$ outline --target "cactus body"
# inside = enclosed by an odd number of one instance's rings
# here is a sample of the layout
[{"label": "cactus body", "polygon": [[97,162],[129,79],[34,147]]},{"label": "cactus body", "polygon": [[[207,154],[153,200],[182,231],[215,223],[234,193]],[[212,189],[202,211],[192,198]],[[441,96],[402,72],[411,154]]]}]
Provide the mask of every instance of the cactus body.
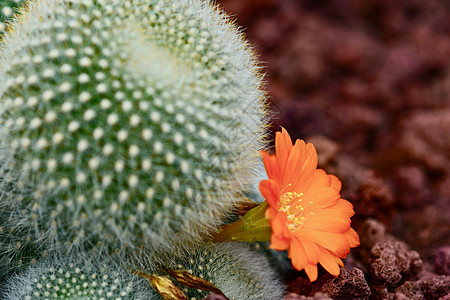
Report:
[{"label": "cactus body", "polygon": [[90,249],[113,251],[143,250],[153,258],[155,252],[190,243],[217,225],[247,187],[252,167],[256,163],[264,128],[264,94],[260,91],[261,80],[250,50],[236,29],[224,15],[206,1],[88,0],[42,0],[28,3],[27,11],[11,25],[11,33],[5,34],[0,56],[0,131],[1,191],[0,209],[7,212],[3,219],[24,242],[34,241],[53,249]]},{"label": "cactus body", "polygon": [[35,263],[39,259],[47,255],[47,253],[44,249],[40,249],[39,244],[28,239],[28,240],[20,233],[14,231],[13,227],[10,227],[6,224],[1,222],[1,216],[0,218],[0,290],[2,290],[1,286],[3,281],[14,272],[21,269],[24,266]]},{"label": "cactus body", "polygon": [[[284,294],[284,288],[282,284],[279,280],[279,276],[271,267],[266,257],[263,255],[251,250],[249,245],[245,243],[235,242],[221,243],[203,247],[197,251],[175,262],[173,267],[180,270],[186,270],[193,275],[206,280],[212,283],[223,292],[226,297],[232,300],[247,299],[252,300],[271,299],[282,299]],[[208,293],[204,291],[184,288],[184,291],[189,299],[203,299]]]},{"label": "cactus body", "polygon": [[132,299],[137,300],[158,299],[158,297],[145,279],[137,277],[136,275],[130,274],[110,263],[100,265],[78,259],[70,262],[66,260],[59,262],[47,262],[37,264],[21,273],[11,277],[6,286],[2,290],[4,294],[2,299],[8,300],[27,299],[43,300],[46,299],[77,299],[81,300],[108,299]]},{"label": "cactus body", "polygon": [[0,0],[0,38],[1,38],[3,34],[7,29],[8,24],[16,14],[18,9],[19,8],[24,4],[24,0]]}]

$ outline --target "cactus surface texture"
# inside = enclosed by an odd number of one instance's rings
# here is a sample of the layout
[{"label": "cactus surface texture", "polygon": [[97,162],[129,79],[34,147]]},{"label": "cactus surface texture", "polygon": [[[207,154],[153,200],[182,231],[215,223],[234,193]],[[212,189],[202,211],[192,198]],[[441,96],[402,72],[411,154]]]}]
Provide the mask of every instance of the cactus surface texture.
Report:
[{"label": "cactus surface texture", "polygon": [[33,299],[37,300],[52,299],[76,299],[80,300],[109,299],[138,299],[142,300],[153,299],[158,299],[158,297],[151,287],[148,281],[135,275],[130,274],[110,263],[108,264],[99,265],[80,260],[67,261],[67,259],[59,263],[51,262],[39,263],[10,278],[7,284],[3,289],[3,299],[8,300],[22,300]]},{"label": "cactus surface texture", "polygon": [[258,163],[258,151],[261,147],[266,116],[264,94],[260,89],[262,80],[251,50],[238,30],[222,12],[207,1],[193,0],[120,0],[42,0],[27,2],[27,9],[4,36],[0,51],[0,198],[0,209],[5,212],[2,222],[10,227],[10,232],[21,245],[38,242],[42,247],[58,251],[94,249],[127,253],[141,251],[152,257],[169,249],[183,248],[217,226],[249,185],[253,166]]},{"label": "cactus surface texture", "polygon": [[[269,300],[282,299],[284,295],[284,288],[282,284],[279,280],[279,275],[273,270],[265,256],[250,249],[250,247],[247,243],[235,242],[221,243],[202,247],[197,251],[175,262],[173,269],[186,270],[193,275],[206,280],[212,283],[223,292],[226,297],[232,300],[252,299],[257,300],[265,299]],[[189,299],[203,299],[208,293],[204,291],[192,289],[182,288]]]},{"label": "cactus surface texture", "polygon": [[20,270],[24,266],[35,263],[39,259],[46,256],[47,254],[46,250],[41,251],[39,247],[39,243],[33,242],[30,240],[23,239],[23,236],[19,233],[13,230],[14,227],[10,227],[6,222],[2,222],[2,219],[0,215],[0,291],[3,290],[1,286],[5,279],[16,271]]},{"label": "cactus surface texture", "polygon": [[19,8],[23,5],[25,1],[23,0],[0,0],[0,38],[1,38],[3,34],[7,29],[8,24],[16,14],[17,13]]}]

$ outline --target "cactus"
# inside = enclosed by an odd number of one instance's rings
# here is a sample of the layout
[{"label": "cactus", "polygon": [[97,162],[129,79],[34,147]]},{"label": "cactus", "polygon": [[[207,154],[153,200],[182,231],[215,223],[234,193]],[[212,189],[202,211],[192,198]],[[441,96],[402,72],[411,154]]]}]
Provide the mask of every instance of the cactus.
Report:
[{"label": "cactus", "polygon": [[13,18],[16,14],[17,13],[17,9],[21,7],[24,3],[24,0],[0,0],[0,39],[5,31],[6,31],[8,24]]},{"label": "cactus", "polygon": [[[77,258],[63,257],[58,258],[44,258],[25,270],[9,277],[6,283],[1,288],[0,298],[5,300],[14,299],[25,299],[29,296],[33,299],[95,299],[103,296],[107,299],[161,299],[151,287],[148,281],[121,267],[110,259],[105,259],[101,256],[94,260],[85,259],[86,255]],[[166,266],[188,272],[212,283],[224,293],[230,300],[239,299],[282,299],[285,292],[283,286],[265,256],[252,250],[248,243],[230,242],[196,247],[196,250],[191,249],[178,259],[173,257],[165,261]],[[203,299],[209,292],[179,286],[191,300]],[[157,272],[158,268],[148,264],[146,268],[150,273]]]},{"label": "cactus", "polygon": [[41,262],[10,278],[6,285],[2,290],[4,300],[29,299],[41,300],[48,299],[137,299],[143,300],[148,299],[157,299],[159,298],[149,285],[148,281],[135,275],[126,272],[110,262],[102,264],[97,264],[81,259],[71,260],[67,258],[60,262],[52,261]]},{"label": "cactus", "polygon": [[[22,235],[14,230],[6,224],[0,225],[0,286],[5,279],[13,272],[29,264],[34,264],[39,259],[47,255],[47,251],[41,251],[38,244],[33,242]],[[0,217],[0,224],[2,223]]]},{"label": "cactus", "polygon": [[264,95],[260,88],[262,80],[250,49],[237,29],[223,13],[207,1],[195,0],[128,0],[43,0],[29,2],[20,19],[11,23],[10,32],[5,34],[0,55],[0,153],[1,172],[0,209],[7,212],[3,220],[23,241],[40,242],[41,248],[81,250],[96,248],[97,250],[147,253],[150,258],[171,248],[179,248],[199,240],[202,235],[214,229],[243,194],[251,180],[252,167],[258,162],[258,151],[262,143],[266,115]]},{"label": "cactus", "polygon": [[[217,288],[221,290],[226,297],[232,300],[247,299],[282,299],[285,292],[282,284],[279,280],[279,275],[273,270],[265,256],[254,251],[250,247],[247,243],[235,242],[229,242],[210,245],[202,247],[181,259],[175,260],[172,264],[173,269],[186,270],[193,275],[206,280],[214,284]],[[208,293],[201,290],[183,288],[183,290],[190,300],[203,299]]]}]

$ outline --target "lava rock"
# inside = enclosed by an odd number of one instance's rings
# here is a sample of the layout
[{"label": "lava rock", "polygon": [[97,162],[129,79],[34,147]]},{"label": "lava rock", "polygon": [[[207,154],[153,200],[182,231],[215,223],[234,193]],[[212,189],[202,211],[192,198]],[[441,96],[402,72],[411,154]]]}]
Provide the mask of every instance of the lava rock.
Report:
[{"label": "lava rock", "polygon": [[430,189],[428,189],[429,183],[425,173],[423,169],[417,166],[403,166],[396,169],[394,176],[394,182],[396,187],[397,195],[396,200],[399,205],[407,209],[416,209],[424,206],[434,199],[431,194]]},{"label": "lava rock", "polygon": [[419,282],[407,281],[405,283],[398,287],[395,291],[395,299],[406,299],[417,300],[421,300],[424,298],[424,294],[421,288],[421,286]]},{"label": "lava rock", "polygon": [[421,288],[424,292],[426,300],[427,299],[437,299],[440,297],[446,296],[450,294],[450,276],[441,275],[439,276],[434,276],[421,281]]},{"label": "lava rock", "polygon": [[394,293],[390,292],[387,287],[374,285],[375,286],[371,286],[372,295],[371,298],[373,300],[393,300],[394,298]]},{"label": "lava rock", "polygon": [[372,262],[370,268],[370,273],[374,281],[379,284],[384,286],[395,287],[399,285],[401,281],[409,279],[418,274],[421,270],[423,266],[423,263],[419,255],[416,251],[411,251],[405,243],[392,239],[387,238],[375,244],[370,253],[372,256]]},{"label": "lava rock", "polygon": [[333,300],[325,294],[320,293],[316,293],[315,295],[310,297],[296,294],[297,293],[290,293],[283,299],[286,300]]},{"label": "lava rock", "polygon": [[370,288],[365,279],[364,274],[359,268],[354,268],[349,271],[342,269],[340,275],[337,277],[333,277],[327,280],[320,288],[320,292],[324,293],[328,295],[334,299],[340,299],[344,300],[349,299],[369,299],[371,293]]},{"label": "lava rock", "polygon": [[363,224],[359,232],[361,247],[364,247],[370,249],[385,236],[386,230],[385,226],[381,223],[374,219],[367,219]]},{"label": "lava rock", "polygon": [[313,285],[310,281],[303,277],[297,277],[294,281],[289,284],[288,290],[296,293],[300,295],[310,295],[312,291]]},{"label": "lava rock", "polygon": [[438,170],[446,173],[450,167],[450,137],[448,134],[448,129],[450,125],[450,109],[439,109],[439,110],[420,112],[406,118],[405,117],[402,137],[399,140],[399,144],[408,156],[424,164],[431,170]]},{"label": "lava rock", "polygon": [[445,246],[436,250],[434,254],[434,258],[433,262],[434,268],[436,273],[442,275],[450,275],[450,246]]}]

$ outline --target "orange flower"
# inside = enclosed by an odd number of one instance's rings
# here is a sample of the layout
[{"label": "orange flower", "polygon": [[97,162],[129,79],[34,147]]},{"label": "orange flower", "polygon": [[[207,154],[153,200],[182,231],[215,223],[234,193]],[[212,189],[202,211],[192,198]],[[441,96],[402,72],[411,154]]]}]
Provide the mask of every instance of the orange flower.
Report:
[{"label": "orange flower", "polygon": [[282,132],[276,132],[275,145],[276,155],[270,155],[262,150],[262,156],[269,179],[261,181],[259,188],[269,205],[265,212],[265,216],[269,221],[272,228],[271,241],[271,248],[281,251],[286,249],[294,267],[299,270],[304,269],[310,280],[314,282],[317,278],[317,264],[320,263],[330,274],[337,276],[340,272],[339,266],[343,267],[343,263],[340,258],[345,258],[350,249],[359,245],[359,238],[357,234],[351,227],[351,217],[354,213],[352,204],[340,197],[341,183],[337,177],[328,174],[323,170],[317,168],[317,152],[312,144],[299,140],[293,146],[290,136],[283,127]]}]

